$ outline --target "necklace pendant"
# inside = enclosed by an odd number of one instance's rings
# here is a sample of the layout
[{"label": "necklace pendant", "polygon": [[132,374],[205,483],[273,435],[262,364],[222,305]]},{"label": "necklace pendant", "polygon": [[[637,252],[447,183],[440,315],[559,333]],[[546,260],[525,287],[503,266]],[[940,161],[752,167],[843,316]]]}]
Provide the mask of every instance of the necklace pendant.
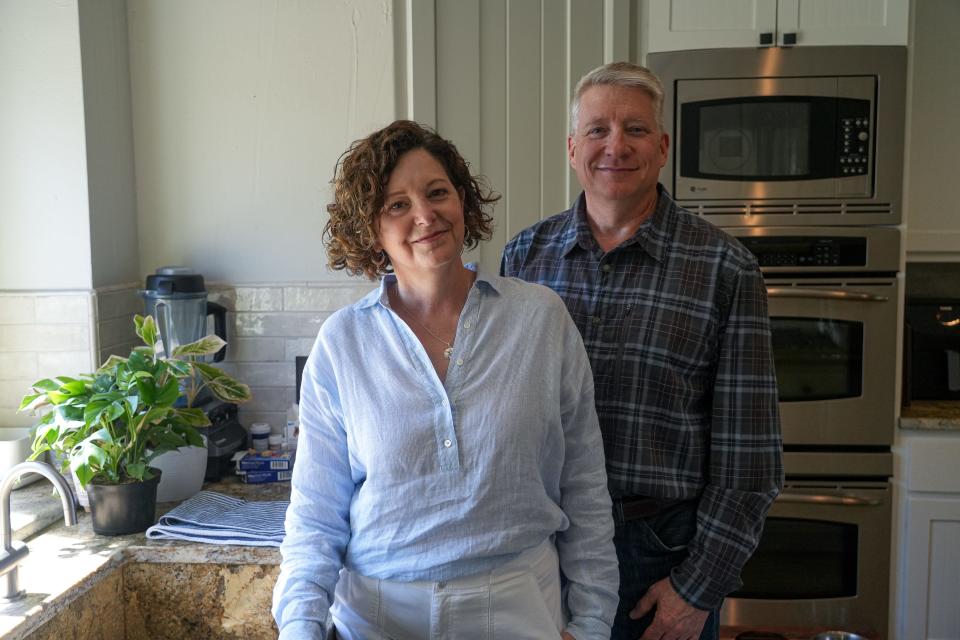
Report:
[{"label": "necklace pendant", "polygon": [[443,351],[443,355],[445,359],[450,360],[452,356],[453,351],[453,347],[448,347]]}]

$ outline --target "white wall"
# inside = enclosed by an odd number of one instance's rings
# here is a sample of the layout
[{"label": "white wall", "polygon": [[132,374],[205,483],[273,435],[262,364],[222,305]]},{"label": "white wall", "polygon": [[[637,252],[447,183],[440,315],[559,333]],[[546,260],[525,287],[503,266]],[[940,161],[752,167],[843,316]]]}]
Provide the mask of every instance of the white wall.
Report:
[{"label": "white wall", "polygon": [[82,70],[89,199],[89,215],[93,287],[135,282],[140,279],[136,218],[136,206],[130,96],[130,79],[128,59],[126,5],[125,0],[79,0],[79,27]]},{"label": "white wall", "polygon": [[188,264],[212,280],[251,283],[262,282],[344,280],[345,275],[328,273],[320,240],[334,164],[349,142],[393,120],[396,113],[392,3],[388,0],[259,2],[254,0],[128,0],[128,15],[140,261],[143,275],[164,264]]},{"label": "white wall", "polygon": [[960,145],[960,119],[956,116],[960,105],[959,60],[960,50],[955,31],[960,22],[960,3],[955,0],[923,0],[914,3],[909,69],[909,107],[907,127],[908,146],[905,167],[904,213],[907,227],[906,244],[908,261],[960,261],[960,204],[952,189],[957,181],[957,156]]},{"label": "white wall", "polygon": [[92,282],[84,128],[84,116],[77,1],[63,0],[0,0],[0,290],[59,289],[90,289]]}]

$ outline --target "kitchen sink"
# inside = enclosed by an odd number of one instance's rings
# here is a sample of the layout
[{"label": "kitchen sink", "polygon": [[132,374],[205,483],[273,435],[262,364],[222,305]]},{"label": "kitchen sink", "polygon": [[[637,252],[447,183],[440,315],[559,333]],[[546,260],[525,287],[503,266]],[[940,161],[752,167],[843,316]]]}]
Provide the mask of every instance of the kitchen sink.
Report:
[{"label": "kitchen sink", "polygon": [[93,640],[228,639],[245,640],[276,639],[278,632],[270,612],[272,590],[279,572],[278,565],[156,562],[139,562],[131,560],[106,572],[70,602],[56,608],[56,613],[28,636],[32,640]]}]

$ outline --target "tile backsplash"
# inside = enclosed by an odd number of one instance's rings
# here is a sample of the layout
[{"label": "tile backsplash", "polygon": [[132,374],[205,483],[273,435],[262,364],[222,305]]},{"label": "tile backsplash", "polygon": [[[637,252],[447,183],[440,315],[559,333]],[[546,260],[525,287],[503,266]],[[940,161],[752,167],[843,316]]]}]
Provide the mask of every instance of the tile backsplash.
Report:
[{"label": "tile backsplash", "polygon": [[95,296],[94,292],[0,292],[0,426],[25,426],[33,423],[32,416],[16,413],[23,396],[28,393],[31,384],[41,378],[53,375],[69,375],[91,370],[96,357]]},{"label": "tile backsplash", "polygon": [[[126,355],[139,341],[134,332],[132,316],[143,311],[143,300],[137,295],[140,283],[132,283],[82,292],[0,292],[0,426],[32,424],[33,418],[15,412],[31,383],[46,376],[92,371],[111,354]],[[360,279],[356,284],[286,283],[252,285],[208,282],[209,299],[227,307],[227,358],[218,365],[251,386],[254,400],[240,407],[240,422],[248,427],[252,422],[268,422],[276,433],[282,432],[288,410],[295,397],[295,357],[309,353],[320,325],[334,311],[359,299],[376,286]]]},{"label": "tile backsplash", "polygon": [[227,335],[228,344],[226,360],[218,365],[251,387],[254,397],[250,402],[240,406],[240,422],[247,426],[254,422],[268,422],[274,433],[281,433],[286,422],[286,412],[295,399],[295,357],[309,354],[320,326],[337,309],[355,302],[374,288],[376,284],[358,280],[356,284],[335,285],[306,283],[265,285],[236,285],[220,283],[208,283],[209,299],[227,307]]}]

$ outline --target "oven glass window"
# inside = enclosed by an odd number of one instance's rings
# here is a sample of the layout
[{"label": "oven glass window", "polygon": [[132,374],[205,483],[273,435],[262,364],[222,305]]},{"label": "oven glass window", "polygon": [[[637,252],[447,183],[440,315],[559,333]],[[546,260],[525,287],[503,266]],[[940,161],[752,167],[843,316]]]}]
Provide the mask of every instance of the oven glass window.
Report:
[{"label": "oven glass window", "polygon": [[742,573],[743,587],[730,597],[764,599],[810,599],[852,597],[857,594],[858,533],[856,525],[816,520],[771,517],[766,520],[761,540],[754,555],[745,565]]},{"label": "oven glass window", "polygon": [[863,366],[863,323],[830,319],[779,317],[771,318],[773,348],[780,402],[827,400],[858,397],[862,395]]}]

